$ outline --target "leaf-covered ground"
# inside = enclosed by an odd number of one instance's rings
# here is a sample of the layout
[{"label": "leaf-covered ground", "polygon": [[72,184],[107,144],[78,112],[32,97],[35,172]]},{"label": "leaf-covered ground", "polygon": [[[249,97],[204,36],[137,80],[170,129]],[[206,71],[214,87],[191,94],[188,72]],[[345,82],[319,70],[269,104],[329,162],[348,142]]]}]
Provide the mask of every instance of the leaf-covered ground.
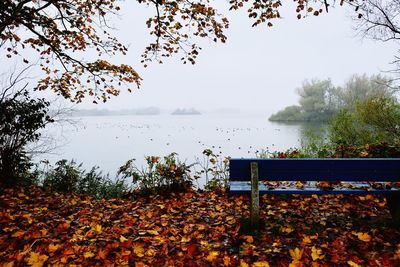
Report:
[{"label": "leaf-covered ground", "polygon": [[192,192],[162,196],[140,197],[133,199],[99,200],[85,195],[46,193],[35,187],[27,189],[4,190],[0,197],[0,266],[58,266],[75,264],[79,266],[117,266],[121,265],[138,266],[400,266],[400,229],[392,224],[384,199],[370,196],[262,196],[261,213],[265,225],[263,229],[252,235],[239,226],[246,224],[242,217],[249,216],[249,197],[210,192]]}]

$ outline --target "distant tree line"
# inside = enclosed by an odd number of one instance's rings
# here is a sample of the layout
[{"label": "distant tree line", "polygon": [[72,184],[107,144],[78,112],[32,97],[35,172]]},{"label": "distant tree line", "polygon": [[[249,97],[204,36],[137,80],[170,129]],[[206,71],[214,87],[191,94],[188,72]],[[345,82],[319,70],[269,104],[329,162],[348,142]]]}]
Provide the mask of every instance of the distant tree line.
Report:
[{"label": "distant tree line", "polygon": [[271,121],[315,121],[326,122],[332,119],[343,110],[351,112],[355,112],[359,104],[371,99],[381,98],[388,99],[397,102],[389,79],[380,75],[375,75],[369,76],[365,75],[352,75],[343,86],[334,86],[330,79],[305,81],[300,89],[296,89],[300,98],[298,105],[289,106],[273,115],[268,119]]},{"label": "distant tree line", "polygon": [[127,109],[119,110],[97,109],[78,109],[73,111],[72,114],[74,116],[109,116],[130,115],[159,115],[161,111],[158,107],[145,107],[143,108]]}]

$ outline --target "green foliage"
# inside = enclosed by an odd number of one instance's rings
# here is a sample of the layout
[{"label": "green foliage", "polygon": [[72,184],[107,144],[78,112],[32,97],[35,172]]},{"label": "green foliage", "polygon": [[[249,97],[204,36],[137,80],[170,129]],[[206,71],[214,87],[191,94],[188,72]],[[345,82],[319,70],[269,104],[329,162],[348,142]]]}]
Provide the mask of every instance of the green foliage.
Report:
[{"label": "green foliage", "polygon": [[354,75],[350,77],[344,86],[337,89],[338,105],[341,109],[346,109],[351,111],[355,111],[357,107],[358,103],[364,102],[370,99],[381,97],[389,98],[393,97],[393,92],[390,88],[391,83],[389,79],[384,77],[380,75],[373,75],[369,77],[365,75]]},{"label": "green foliage", "polygon": [[393,91],[391,90],[390,81],[386,78],[379,75],[373,75],[369,77],[365,75],[353,75],[346,83],[343,87],[333,86],[330,80],[319,80],[305,81],[302,86],[297,90],[300,97],[298,106],[290,106],[279,112],[273,115],[269,119],[273,121],[328,121],[334,116],[344,109],[352,111],[356,109],[357,103],[366,101],[368,99],[383,96],[389,98],[393,97]]},{"label": "green foliage", "polygon": [[30,158],[27,151],[27,145],[38,140],[40,136],[39,130],[45,127],[45,125],[54,121],[47,115],[49,103],[43,99],[32,99],[27,90],[23,89],[7,97],[1,99],[0,104],[0,183],[2,182],[7,186],[12,186],[19,183],[23,183],[22,178],[27,176],[27,172],[31,166]]},{"label": "green foliage", "polygon": [[204,188],[209,191],[218,190],[226,190],[229,186],[229,163],[230,157],[223,157],[214,153],[211,149],[205,149],[202,154],[203,154],[203,160],[197,159],[197,163],[200,167],[200,171],[196,171],[198,175],[204,175],[206,180]]},{"label": "green foliage", "polygon": [[129,160],[119,169],[118,174],[122,176],[124,179],[131,178],[134,185],[134,189],[146,194],[149,193],[176,192],[183,191],[192,186],[193,179],[190,174],[192,165],[187,165],[179,161],[176,153],[171,153],[162,159],[157,156],[150,156],[146,157],[147,165],[145,168],[139,169],[135,164],[134,159]]},{"label": "green foliage", "polygon": [[354,111],[349,110],[349,109],[341,111],[329,124],[329,136],[332,143],[338,144],[353,145],[357,146],[367,144],[385,142],[392,144],[395,144],[399,142],[400,132],[400,105],[396,102],[394,98],[390,98],[383,96],[375,98],[371,98],[359,103]]},{"label": "green foliage", "polygon": [[113,181],[107,176],[102,175],[102,171],[98,171],[98,167],[93,167],[88,173],[82,168],[82,164],[77,164],[73,161],[68,162],[68,161],[64,159],[57,162],[54,167],[47,165],[46,170],[35,170],[39,178],[41,185],[46,189],[54,190],[59,192],[70,193],[72,192],[91,195],[100,198],[110,198],[119,197],[130,190],[123,179],[117,179]]},{"label": "green foliage", "polygon": [[302,109],[300,106],[292,105],[294,106],[289,106],[284,109],[285,110],[280,111],[275,114],[271,115],[272,116],[268,119],[271,121],[302,121],[304,120],[304,116],[302,113]]},{"label": "green foliage", "polygon": [[311,82],[305,81],[303,84],[302,88],[298,89],[298,93],[300,97],[299,103],[303,112],[303,120],[308,121],[325,121],[332,116],[335,111],[335,107],[333,99],[335,94],[336,88],[332,84],[330,80],[322,80],[324,81],[316,80],[312,80]]},{"label": "green foliage", "polygon": [[78,165],[78,167],[74,161],[69,162],[65,159],[57,162],[55,168],[50,170],[47,172],[43,173],[44,177],[43,178],[43,187],[46,188],[53,189],[57,191],[66,193],[67,192],[77,192],[77,185],[80,177],[84,174],[84,170],[82,170],[82,164]]},{"label": "green foliage", "polygon": [[321,135],[317,135],[312,132],[307,132],[309,133],[305,133],[305,137],[301,141],[301,145],[300,150],[302,155],[307,158],[322,158],[329,157],[333,153],[335,149],[335,145],[330,142],[325,137]]}]

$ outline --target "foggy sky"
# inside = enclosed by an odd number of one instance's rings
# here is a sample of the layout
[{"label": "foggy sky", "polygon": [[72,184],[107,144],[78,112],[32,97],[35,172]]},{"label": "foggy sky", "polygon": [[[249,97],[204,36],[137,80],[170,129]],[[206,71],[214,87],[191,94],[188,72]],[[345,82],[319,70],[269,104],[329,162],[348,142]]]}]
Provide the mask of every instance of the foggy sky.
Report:
[{"label": "foggy sky", "polygon": [[[389,64],[393,59],[398,47],[393,43],[385,43],[368,40],[355,36],[355,31],[351,28],[356,25],[349,19],[349,14],[353,14],[350,9],[338,7],[318,17],[311,16],[298,21],[292,3],[284,3],[283,19],[274,22],[274,27],[268,28],[264,25],[253,28],[245,10],[241,12],[223,12],[228,15],[230,26],[226,33],[228,37],[228,44],[215,44],[208,40],[201,41],[203,49],[195,65],[183,65],[178,57],[166,60],[164,64],[150,63],[148,68],[142,68],[140,55],[150,40],[144,22],[151,10],[142,7],[129,0],[123,5],[121,18],[112,22],[118,30],[115,35],[121,38],[122,42],[129,45],[130,49],[128,56],[115,58],[117,62],[131,64],[143,78],[142,87],[131,94],[125,92],[105,104],[93,105],[90,100],[76,106],[79,108],[97,108],[120,109],[153,106],[170,109],[181,107],[194,107],[201,110],[228,107],[244,109],[260,109],[270,113],[297,102],[298,98],[295,91],[305,79],[321,78],[319,79],[331,78],[335,85],[341,85],[351,74],[358,73],[375,74],[393,67]],[[226,8],[227,4],[221,6]]]}]

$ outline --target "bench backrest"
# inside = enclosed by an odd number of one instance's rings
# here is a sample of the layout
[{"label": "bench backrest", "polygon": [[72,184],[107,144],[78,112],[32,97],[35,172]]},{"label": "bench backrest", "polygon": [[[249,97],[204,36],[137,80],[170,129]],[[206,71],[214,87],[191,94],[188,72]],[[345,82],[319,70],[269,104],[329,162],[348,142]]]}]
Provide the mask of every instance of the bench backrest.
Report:
[{"label": "bench backrest", "polygon": [[272,158],[268,159],[230,159],[230,180],[235,181],[250,181],[251,174],[250,163],[257,162],[258,166],[259,180],[284,181],[380,181],[400,181],[400,159],[394,158],[329,158],[319,159],[297,158]]}]

